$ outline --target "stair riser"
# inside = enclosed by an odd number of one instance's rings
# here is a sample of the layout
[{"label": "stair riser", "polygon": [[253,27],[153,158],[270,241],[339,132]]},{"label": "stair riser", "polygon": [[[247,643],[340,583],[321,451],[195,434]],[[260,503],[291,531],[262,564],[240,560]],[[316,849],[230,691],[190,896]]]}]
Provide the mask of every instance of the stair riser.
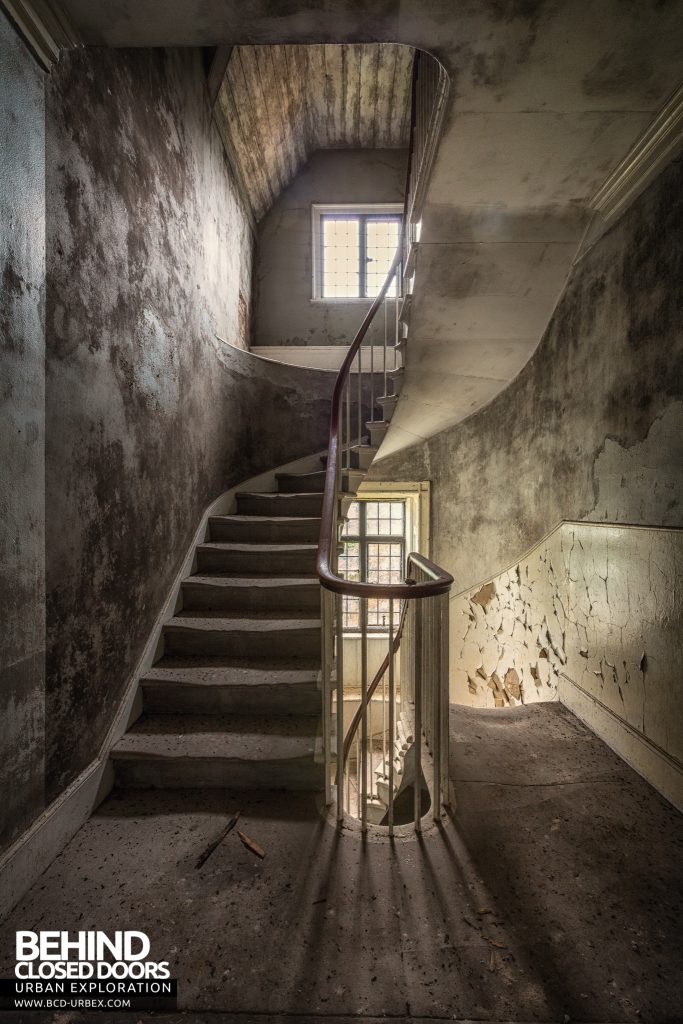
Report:
[{"label": "stair riser", "polygon": [[240,515],[280,516],[293,517],[299,516],[306,517],[320,517],[322,505],[322,494],[299,494],[288,497],[282,495],[274,499],[258,495],[237,495],[237,510]]},{"label": "stair riser", "polygon": [[[308,482],[295,479],[291,480],[278,480],[278,486],[279,492],[284,494],[301,492],[304,488],[308,491],[313,491],[322,493],[324,489],[324,474],[322,473],[314,479],[309,478]],[[359,471],[353,471],[349,474],[343,473],[341,490],[348,493],[356,493],[359,486],[363,481],[363,474]]]},{"label": "stair riser", "polygon": [[383,423],[382,425],[374,426],[369,427],[372,445],[378,447],[382,442],[386,434],[389,425]]},{"label": "stair riser", "polygon": [[165,653],[174,656],[226,656],[235,658],[270,657],[315,658],[320,656],[321,640],[319,624],[315,627],[286,631],[274,629],[265,631],[215,630],[203,630],[173,626],[164,628]]},{"label": "stair riser", "polygon": [[143,708],[146,713],[167,714],[223,714],[288,715],[314,717],[321,715],[321,695],[315,684],[307,684],[279,686],[244,686],[234,685],[190,686],[169,682],[142,682]]},{"label": "stair riser", "polygon": [[260,522],[256,519],[247,523],[237,522],[210,522],[210,539],[217,542],[252,543],[317,543],[320,531],[320,519],[315,519],[310,522],[289,522],[284,520],[280,523]]},{"label": "stair riser", "polygon": [[320,586],[314,582],[310,586],[261,588],[256,585],[249,587],[212,586],[208,584],[193,583],[188,581],[182,584],[183,606],[184,610],[216,610],[252,612],[269,611],[308,611],[320,614]]},{"label": "stair riser", "polygon": [[295,476],[277,479],[277,484],[279,493],[286,494],[309,492],[323,493],[324,485],[324,473],[307,474],[305,477]]},{"label": "stair riser", "polygon": [[301,761],[270,761],[246,762],[236,759],[168,758],[144,758],[121,757],[113,760],[116,784],[128,788],[226,788],[242,790],[279,789],[294,791],[308,790],[319,791],[324,787],[324,768],[311,760]]},{"label": "stair riser", "polygon": [[198,572],[211,572],[258,573],[270,575],[315,575],[316,552],[282,551],[275,550],[267,552],[206,550],[197,549]]}]

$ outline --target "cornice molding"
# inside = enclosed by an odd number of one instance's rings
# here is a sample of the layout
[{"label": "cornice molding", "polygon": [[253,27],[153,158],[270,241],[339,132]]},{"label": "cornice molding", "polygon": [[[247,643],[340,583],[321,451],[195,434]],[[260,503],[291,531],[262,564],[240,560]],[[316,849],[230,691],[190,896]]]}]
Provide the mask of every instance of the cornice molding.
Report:
[{"label": "cornice molding", "polygon": [[582,258],[597,241],[626,211],[643,191],[678,154],[683,148],[683,85],[677,89],[620,163],[594,195],[589,204],[589,209],[593,215],[583,240],[577,260]]},{"label": "cornice molding", "polygon": [[0,6],[11,20],[26,43],[38,63],[48,73],[55,62],[59,60],[60,52],[64,49],[71,49],[81,47],[83,43],[78,32],[70,22],[57,0],[0,0]]}]

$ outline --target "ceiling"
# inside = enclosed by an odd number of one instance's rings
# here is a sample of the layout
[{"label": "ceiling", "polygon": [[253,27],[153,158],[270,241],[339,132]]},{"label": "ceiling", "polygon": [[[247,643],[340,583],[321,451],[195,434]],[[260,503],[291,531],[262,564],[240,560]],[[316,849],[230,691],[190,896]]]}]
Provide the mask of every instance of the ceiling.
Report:
[{"label": "ceiling", "polygon": [[393,43],[343,44],[240,46],[233,47],[217,100],[216,115],[256,221],[262,217],[317,149],[348,148],[408,148],[413,48]]},{"label": "ceiling", "polygon": [[437,0],[124,0],[102,5],[88,0],[61,0],[87,42],[112,45],[187,45],[349,42],[399,42],[431,51],[452,76],[444,127],[426,199],[418,258],[405,387],[379,456],[388,455],[443,430],[487,403],[517,374],[536,347],[562,291],[587,223],[590,200],[680,83],[683,46],[683,0]]}]

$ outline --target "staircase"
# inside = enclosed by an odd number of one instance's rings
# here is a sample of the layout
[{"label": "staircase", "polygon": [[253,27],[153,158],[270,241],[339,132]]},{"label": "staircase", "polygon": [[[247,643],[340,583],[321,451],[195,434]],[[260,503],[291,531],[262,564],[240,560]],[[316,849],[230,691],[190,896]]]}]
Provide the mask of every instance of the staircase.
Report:
[{"label": "staircase", "polygon": [[[142,714],[110,752],[117,787],[273,789],[321,791],[324,787],[324,762],[321,746],[321,644],[320,587],[315,571],[324,478],[322,470],[305,474],[276,474],[276,493],[238,492],[235,514],[210,517],[207,539],[195,548],[195,573],[182,582],[182,608],[163,626],[163,655],[140,681]],[[349,469],[344,472],[344,507],[353,498],[377,449],[363,441],[352,448]]]}]

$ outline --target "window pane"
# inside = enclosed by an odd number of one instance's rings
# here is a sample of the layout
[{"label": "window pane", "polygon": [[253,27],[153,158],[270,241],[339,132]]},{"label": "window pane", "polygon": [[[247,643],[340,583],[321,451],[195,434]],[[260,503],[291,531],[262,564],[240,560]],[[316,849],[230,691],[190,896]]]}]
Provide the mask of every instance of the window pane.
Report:
[{"label": "window pane", "polygon": [[360,546],[358,542],[353,542],[349,541],[344,544],[344,549],[342,553],[339,557],[339,573],[346,579],[356,581],[360,581]]},{"label": "window pane", "polygon": [[[368,630],[384,630],[388,629],[389,621],[389,600],[370,600],[368,603]],[[398,627],[400,619],[400,601],[394,601],[394,631]]]},{"label": "window pane", "polygon": [[[366,296],[371,297],[376,296],[384,282],[395,254],[398,243],[401,217],[387,215],[368,217],[366,221],[366,256],[367,260],[366,281]],[[392,296],[396,295],[395,280],[386,294]]]},{"label": "window pane", "polygon": [[360,297],[359,255],[359,217],[329,215],[321,217],[322,251],[322,297]]},{"label": "window pane", "polygon": [[359,513],[359,504],[357,501],[350,504],[348,512],[348,520],[344,525],[342,531],[342,536],[358,536],[360,530]]},{"label": "window pane", "polygon": [[360,631],[360,618],[359,599],[352,597],[343,597],[343,629],[346,631]]},{"label": "window pane", "polygon": [[402,542],[380,543],[369,542],[367,546],[367,581],[373,583],[389,584],[401,582],[403,575]]},{"label": "window pane", "polygon": [[404,533],[404,503],[400,501],[369,502],[366,504],[367,526],[367,536],[393,536],[402,537]]}]

